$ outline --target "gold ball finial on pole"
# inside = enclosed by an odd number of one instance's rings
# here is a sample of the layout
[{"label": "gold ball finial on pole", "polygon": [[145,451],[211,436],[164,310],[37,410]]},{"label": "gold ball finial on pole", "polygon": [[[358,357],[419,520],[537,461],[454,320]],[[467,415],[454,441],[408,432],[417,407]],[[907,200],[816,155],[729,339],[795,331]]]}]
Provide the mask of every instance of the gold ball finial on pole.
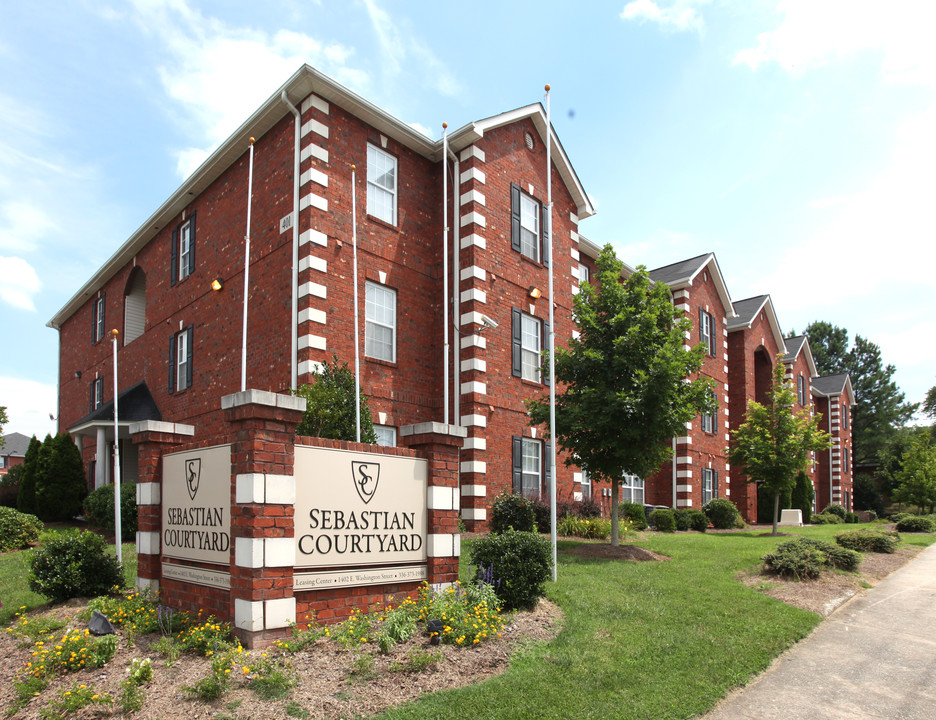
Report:
[{"label": "gold ball finial on pole", "polygon": [[447,122],[443,122],[442,125],[443,129],[447,129],[448,125]]},{"label": "gold ball finial on pole", "polygon": [[353,172],[354,171],[356,170],[356,166],[355,164],[351,164],[351,168]]},{"label": "gold ball finial on pole", "polygon": [[120,332],[116,329],[112,329],[111,334],[112,334],[112,338],[115,339],[118,337],[119,333]]},{"label": "gold ball finial on pole", "polygon": [[545,87],[545,91],[548,92],[549,92],[551,88],[549,84],[546,84]]},{"label": "gold ball finial on pole", "polygon": [[255,139],[254,137],[250,137],[249,140],[249,144],[252,145],[255,143]]}]

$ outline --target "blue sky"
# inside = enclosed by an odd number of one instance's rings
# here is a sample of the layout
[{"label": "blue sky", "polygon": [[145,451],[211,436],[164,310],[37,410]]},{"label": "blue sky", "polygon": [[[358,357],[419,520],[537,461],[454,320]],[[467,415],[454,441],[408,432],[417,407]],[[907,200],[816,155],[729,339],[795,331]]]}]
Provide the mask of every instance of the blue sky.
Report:
[{"label": "blue sky", "polygon": [[426,134],[438,138],[443,120],[453,127],[544,99],[543,85],[550,82],[553,123],[597,211],[579,230],[600,245],[610,241],[625,262],[652,268],[709,251],[716,252],[733,300],[770,292],[784,330],[801,329],[815,318],[829,321],[877,342],[910,401],[919,401],[936,380],[936,320],[929,309],[936,284],[936,47],[931,38],[936,6],[929,0],[619,0],[615,2],[501,2],[450,3],[378,0],[269,0],[265,3],[182,0],[64,0],[54,3],[0,3],[0,255],[0,405],[8,405],[8,431],[43,434],[54,430],[58,337],[45,323],[211,151],[305,61]]}]

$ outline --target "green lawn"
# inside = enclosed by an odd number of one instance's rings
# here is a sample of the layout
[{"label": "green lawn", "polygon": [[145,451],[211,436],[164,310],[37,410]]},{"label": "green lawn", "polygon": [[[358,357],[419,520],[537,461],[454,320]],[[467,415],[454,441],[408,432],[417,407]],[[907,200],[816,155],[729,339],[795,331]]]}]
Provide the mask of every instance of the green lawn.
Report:
[{"label": "green lawn", "polygon": [[[560,553],[575,543],[561,541],[557,582],[548,586],[548,597],[562,607],[566,625],[555,640],[529,647],[515,657],[507,673],[476,686],[424,696],[417,702],[382,714],[380,719],[467,718],[577,718],[653,719],[688,718],[706,711],[731,688],[745,683],[787,647],[809,634],[821,617],[780,603],[734,580],[738,572],[758,567],[762,555],[785,539],[745,533],[655,535],[639,545],[672,558],[668,562],[644,563],[584,559]],[[828,539],[845,526],[818,526],[796,529],[796,533]],[[935,536],[906,536],[914,544],[932,544]]]},{"label": "green lawn", "polygon": [[[47,603],[45,598],[29,590],[28,584],[29,568],[29,560],[34,551],[28,550],[19,552],[11,552],[0,555],[0,601],[3,605],[0,609],[0,624],[5,626],[20,609],[25,606],[27,612]],[[129,587],[133,586],[136,580],[137,564],[135,543],[123,543],[122,554],[125,584]],[[115,546],[110,545],[111,552],[115,552]]]}]

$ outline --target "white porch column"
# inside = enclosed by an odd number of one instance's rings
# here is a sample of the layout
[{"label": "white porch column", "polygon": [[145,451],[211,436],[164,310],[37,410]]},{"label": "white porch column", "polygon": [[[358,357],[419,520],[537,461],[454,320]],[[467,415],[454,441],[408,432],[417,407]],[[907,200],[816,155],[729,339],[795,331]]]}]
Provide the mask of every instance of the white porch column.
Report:
[{"label": "white porch column", "polygon": [[105,428],[98,426],[96,440],[95,471],[95,489],[105,486],[107,484],[110,467]]}]

